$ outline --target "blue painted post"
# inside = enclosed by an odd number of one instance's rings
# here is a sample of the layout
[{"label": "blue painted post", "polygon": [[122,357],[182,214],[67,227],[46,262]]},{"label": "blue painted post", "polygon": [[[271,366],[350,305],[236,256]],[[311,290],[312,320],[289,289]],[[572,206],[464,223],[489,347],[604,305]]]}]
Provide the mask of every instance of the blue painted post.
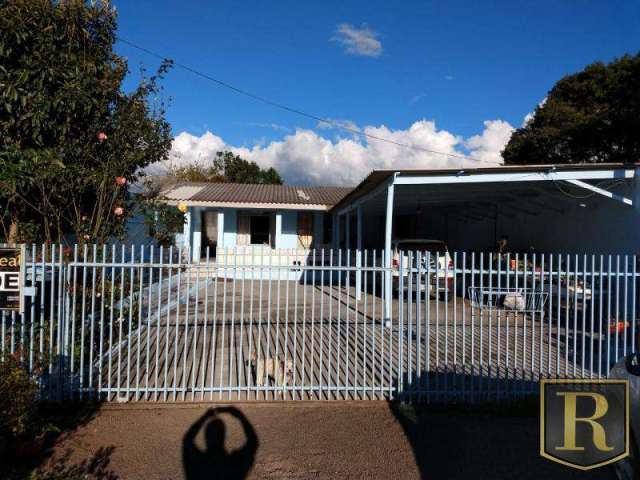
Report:
[{"label": "blue painted post", "polygon": [[191,247],[191,230],[192,232],[191,217],[192,207],[189,207],[188,211],[184,213],[185,219],[183,230],[183,246],[187,253]]},{"label": "blue painted post", "polygon": [[217,248],[224,248],[224,220],[225,216],[223,210],[219,210],[217,214]]},{"label": "blue painted post", "polygon": [[275,221],[275,233],[274,231],[275,238],[274,245],[276,250],[282,248],[282,212],[276,212]]},{"label": "blue painted post", "polygon": [[391,267],[392,263],[391,254],[392,231],[393,219],[394,193],[394,182],[392,181],[387,188],[386,214],[385,219],[385,245],[384,249],[385,273],[385,325],[389,328],[391,325],[392,303],[392,282]]},{"label": "blue painted post", "polygon": [[356,300],[360,301],[362,294],[362,274],[361,270],[362,266],[362,209],[359,205],[356,210]]},{"label": "blue painted post", "polygon": [[640,214],[640,168],[635,168],[634,172],[632,200],[634,209]]},{"label": "blue painted post", "polygon": [[201,208],[197,207],[194,207],[191,216],[191,220],[193,233],[192,240],[192,246],[191,250],[192,254],[192,260],[194,263],[198,263],[200,259],[201,253],[202,221],[201,220],[202,215]]}]

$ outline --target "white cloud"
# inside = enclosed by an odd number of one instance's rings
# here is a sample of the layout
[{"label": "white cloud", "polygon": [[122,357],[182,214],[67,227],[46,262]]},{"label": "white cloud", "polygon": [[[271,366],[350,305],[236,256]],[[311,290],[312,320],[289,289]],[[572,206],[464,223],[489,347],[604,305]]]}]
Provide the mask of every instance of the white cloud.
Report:
[{"label": "white cloud", "polygon": [[[500,120],[485,121],[483,133],[467,139],[444,130],[438,130],[434,121],[420,120],[415,122],[407,130],[394,130],[384,126],[366,126],[360,129],[363,134],[386,139],[401,144],[410,145],[414,148],[376,140],[365,135],[330,140],[311,130],[299,129],[280,140],[247,148],[229,145],[220,137],[209,132],[197,137],[185,131],[174,138],[169,162],[176,164],[201,162],[211,158],[220,150],[230,150],[248,160],[254,161],[264,168],[273,167],[282,175],[286,183],[306,185],[357,185],[372,169],[415,168],[434,168],[487,167],[502,163],[500,153],[509,138],[513,128],[507,122]],[[149,173],[160,171],[157,164]],[[456,156],[448,156],[433,152],[445,153]]]},{"label": "white cloud", "polygon": [[502,163],[502,159],[501,152],[509,140],[514,129],[508,122],[501,120],[489,120],[484,122],[485,128],[481,134],[470,137],[464,144],[470,151],[473,158],[481,160],[485,162],[497,162]]},{"label": "white cloud", "polygon": [[353,55],[376,57],[382,55],[382,45],[378,38],[378,34],[364,24],[359,28],[346,23],[338,25],[335,35],[330,39],[344,46],[346,52]]},{"label": "white cloud", "polygon": [[328,117],[327,121],[321,121],[316,125],[316,129],[324,130],[339,129],[344,129],[352,131],[352,133],[361,131],[357,124],[351,120],[343,119],[329,119]]},{"label": "white cloud", "polygon": [[412,96],[409,101],[409,104],[412,105],[418,102],[424,98],[426,97],[426,93],[419,93],[419,94]]},{"label": "white cloud", "polygon": [[337,142],[345,136],[349,136],[356,140],[360,137],[361,129],[356,123],[350,120],[342,119],[327,119],[327,121],[319,121],[314,130],[330,130],[334,132],[333,140]]},{"label": "white cloud", "polygon": [[293,130],[286,126],[275,123],[253,122],[244,122],[243,125],[251,127],[265,128],[277,131],[286,132],[290,132]]},{"label": "white cloud", "polygon": [[[525,127],[534,119],[535,115],[535,111],[533,111],[526,114],[522,123],[522,127]],[[548,97],[544,97],[542,101],[538,104],[538,108],[543,107],[546,102]]]},{"label": "white cloud", "polygon": [[526,127],[533,119],[535,115],[535,113],[534,112],[530,112],[525,115],[525,116],[522,123],[522,127]]}]

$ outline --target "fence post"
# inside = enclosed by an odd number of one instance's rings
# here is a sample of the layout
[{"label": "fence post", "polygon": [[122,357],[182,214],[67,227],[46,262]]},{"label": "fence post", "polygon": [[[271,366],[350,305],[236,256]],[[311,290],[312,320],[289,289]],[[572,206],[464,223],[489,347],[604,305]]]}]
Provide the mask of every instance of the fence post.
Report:
[{"label": "fence post", "polygon": [[387,188],[387,192],[385,224],[385,246],[384,253],[385,265],[384,263],[385,270],[384,274],[385,282],[385,311],[384,320],[387,327],[391,327],[392,301],[392,282],[391,267],[392,263],[391,254],[392,229],[393,221],[394,191],[394,184],[392,179]]},{"label": "fence post", "polygon": [[362,272],[361,270],[362,264],[362,209],[359,205],[356,210],[356,300],[360,302],[362,295]]},{"label": "fence post", "polygon": [[183,246],[188,247],[191,245],[191,208],[189,208],[187,212],[184,213],[184,218],[185,218],[183,230]]},{"label": "fence post", "polygon": [[201,258],[202,226],[202,209],[199,207],[194,207],[191,214],[192,234],[191,245],[192,261],[195,263],[199,263]]}]

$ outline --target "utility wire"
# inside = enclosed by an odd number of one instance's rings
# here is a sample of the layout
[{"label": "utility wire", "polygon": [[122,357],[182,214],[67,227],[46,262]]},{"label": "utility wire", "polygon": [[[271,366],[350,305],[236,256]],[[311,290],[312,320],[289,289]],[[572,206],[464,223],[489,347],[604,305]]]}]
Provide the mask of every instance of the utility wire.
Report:
[{"label": "utility wire", "polygon": [[[349,132],[356,135],[410,149],[417,150],[428,153],[466,160],[471,160],[483,163],[488,163],[494,165],[502,165],[498,162],[489,161],[469,156],[438,151],[429,149],[415,145],[407,144],[375,135],[363,132],[357,129],[349,127],[341,123],[283,104],[245,90],[207,74],[187,65],[172,60],[173,65],[239,94],[268,105],[306,118],[331,125],[335,128]],[[169,59],[166,57],[119,36],[116,38],[121,42],[147,54],[162,60]]]},{"label": "utility wire", "polygon": [[[592,192],[587,194],[581,195],[575,194],[568,191],[563,188],[561,181],[553,180],[552,182],[555,187],[564,195],[570,198],[581,200],[590,198],[597,194],[596,192]],[[607,189],[608,188],[614,188],[618,185],[625,182],[623,181],[625,180],[616,179],[612,180],[606,180],[598,183],[594,186]]]}]

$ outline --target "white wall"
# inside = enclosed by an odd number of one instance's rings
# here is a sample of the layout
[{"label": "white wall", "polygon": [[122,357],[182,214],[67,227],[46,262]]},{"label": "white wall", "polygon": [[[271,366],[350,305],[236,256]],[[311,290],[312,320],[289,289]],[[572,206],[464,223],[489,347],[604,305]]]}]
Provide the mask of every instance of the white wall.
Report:
[{"label": "white wall", "polygon": [[[277,216],[275,223],[276,227],[276,249],[286,251],[282,253],[284,261],[290,262],[289,255],[302,261],[309,251],[299,248],[298,239],[298,212],[289,210],[274,212]],[[237,216],[238,210],[233,208],[221,209],[223,220],[223,225],[218,225],[219,231],[219,236],[218,253],[223,253],[222,249],[226,250],[225,255],[230,256],[233,249],[239,249],[238,255],[255,260],[255,255],[260,255],[260,252],[266,253],[274,251],[268,246],[261,246],[253,245],[238,247],[237,242]],[[192,257],[195,262],[200,260],[197,250],[198,245],[202,243],[203,227],[200,220],[203,208],[190,207],[191,223],[185,226],[185,233],[188,229],[193,251]],[[317,211],[314,220],[314,235],[321,239],[323,231],[322,227],[323,213]],[[184,244],[184,234],[176,234],[176,243],[180,245]]]},{"label": "white wall", "polygon": [[298,249],[298,238],[297,227],[298,215],[296,211],[281,211],[282,219],[282,225],[280,234],[276,233],[277,237],[276,249]]},{"label": "white wall", "polygon": [[223,229],[224,235],[224,248],[232,248],[236,246],[237,218],[237,209],[223,209],[224,217],[224,222]]}]

